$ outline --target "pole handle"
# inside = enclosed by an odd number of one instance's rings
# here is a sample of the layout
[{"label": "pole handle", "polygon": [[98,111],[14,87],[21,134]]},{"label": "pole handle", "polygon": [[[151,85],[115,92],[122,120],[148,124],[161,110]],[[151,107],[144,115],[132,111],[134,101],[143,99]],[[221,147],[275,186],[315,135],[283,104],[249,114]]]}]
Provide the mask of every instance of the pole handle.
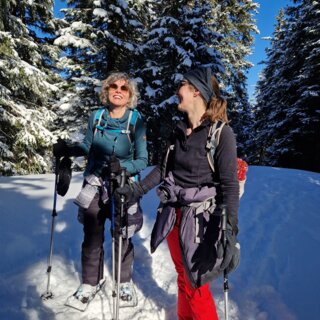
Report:
[{"label": "pole handle", "polygon": [[120,187],[124,187],[126,182],[126,176],[127,178],[126,170],[127,169],[123,168],[121,170],[120,186]]},{"label": "pole handle", "polygon": [[221,227],[223,235],[223,245],[225,249],[227,242],[226,229],[227,231],[227,218],[226,205],[222,204],[224,205],[221,205],[221,210],[222,208],[221,215]]}]

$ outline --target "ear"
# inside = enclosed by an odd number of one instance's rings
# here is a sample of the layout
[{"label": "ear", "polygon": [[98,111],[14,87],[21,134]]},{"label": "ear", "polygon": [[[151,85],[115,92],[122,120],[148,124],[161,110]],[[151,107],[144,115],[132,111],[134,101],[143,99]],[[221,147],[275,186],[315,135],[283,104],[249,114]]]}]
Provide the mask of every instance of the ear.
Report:
[{"label": "ear", "polygon": [[199,96],[200,95],[200,91],[196,89],[195,88],[193,95],[195,97]]}]

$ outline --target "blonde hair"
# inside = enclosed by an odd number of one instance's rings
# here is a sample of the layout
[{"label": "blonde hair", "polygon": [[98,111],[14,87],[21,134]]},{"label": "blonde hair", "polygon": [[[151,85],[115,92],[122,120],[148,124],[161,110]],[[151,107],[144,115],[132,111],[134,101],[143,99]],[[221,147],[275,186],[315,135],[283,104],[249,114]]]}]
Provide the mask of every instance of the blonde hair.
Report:
[{"label": "blonde hair", "polygon": [[219,84],[215,76],[211,76],[211,80],[213,89],[215,94],[213,98],[207,103],[207,106],[206,111],[202,117],[202,119],[207,119],[211,121],[212,122],[218,121],[222,121],[226,123],[230,123],[229,122],[227,114],[227,102],[221,95],[220,91]]},{"label": "blonde hair", "polygon": [[123,80],[126,81],[129,88],[129,99],[127,107],[131,109],[133,109],[136,107],[139,96],[139,94],[136,82],[132,79],[126,73],[122,72],[114,72],[109,75],[106,79],[102,81],[101,91],[99,96],[101,101],[106,106],[109,102],[108,96],[109,88],[110,84],[111,84],[119,80]]}]

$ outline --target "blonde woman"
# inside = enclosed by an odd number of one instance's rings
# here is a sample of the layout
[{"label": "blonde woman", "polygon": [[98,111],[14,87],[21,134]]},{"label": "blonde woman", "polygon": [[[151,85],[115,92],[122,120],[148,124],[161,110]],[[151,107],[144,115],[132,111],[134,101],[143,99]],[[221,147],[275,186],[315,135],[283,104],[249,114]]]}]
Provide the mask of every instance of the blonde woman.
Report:
[{"label": "blonde woman", "polygon": [[[147,166],[148,157],[146,143],[146,130],[145,125],[139,113],[134,109],[137,103],[138,95],[136,83],[124,73],[112,73],[102,84],[100,98],[104,108],[95,111],[90,115],[86,132],[83,142],[73,146],[69,146],[62,140],[55,144],[53,149],[55,157],[67,156],[79,156],[86,155],[88,159],[84,175],[84,186],[75,202],[80,208],[80,219],[83,224],[84,236],[81,255],[82,269],[82,283],[72,298],[80,308],[93,298],[103,282],[104,254],[103,244],[104,242],[105,218],[112,219],[113,206],[117,217],[119,210],[118,205],[111,200],[110,187],[110,177],[118,175],[121,171],[121,167],[126,169],[128,175],[135,176]],[[131,240],[132,235],[142,227],[142,214],[139,204],[135,203],[128,216],[130,234],[124,236],[122,247],[122,257],[120,287],[120,305],[133,305],[137,303],[131,280],[134,250]],[[111,227],[117,229],[119,219],[114,219],[115,225]],[[116,237],[116,258],[118,255],[118,237]]]}]

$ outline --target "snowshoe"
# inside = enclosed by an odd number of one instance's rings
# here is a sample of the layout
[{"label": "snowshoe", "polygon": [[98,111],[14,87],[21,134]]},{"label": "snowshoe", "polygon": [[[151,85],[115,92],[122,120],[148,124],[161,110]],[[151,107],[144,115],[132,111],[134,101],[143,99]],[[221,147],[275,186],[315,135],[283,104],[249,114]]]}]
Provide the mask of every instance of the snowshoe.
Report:
[{"label": "snowshoe", "polygon": [[81,284],[75,293],[67,299],[65,305],[71,307],[80,311],[85,311],[90,303],[101,289],[105,283],[105,279],[104,279],[100,281],[98,285],[94,286],[92,286],[88,284]]},{"label": "snowshoe", "polygon": [[137,295],[133,284],[130,280],[130,282],[120,283],[119,294],[119,306],[120,308],[129,307],[133,307],[137,306],[138,302]]}]

